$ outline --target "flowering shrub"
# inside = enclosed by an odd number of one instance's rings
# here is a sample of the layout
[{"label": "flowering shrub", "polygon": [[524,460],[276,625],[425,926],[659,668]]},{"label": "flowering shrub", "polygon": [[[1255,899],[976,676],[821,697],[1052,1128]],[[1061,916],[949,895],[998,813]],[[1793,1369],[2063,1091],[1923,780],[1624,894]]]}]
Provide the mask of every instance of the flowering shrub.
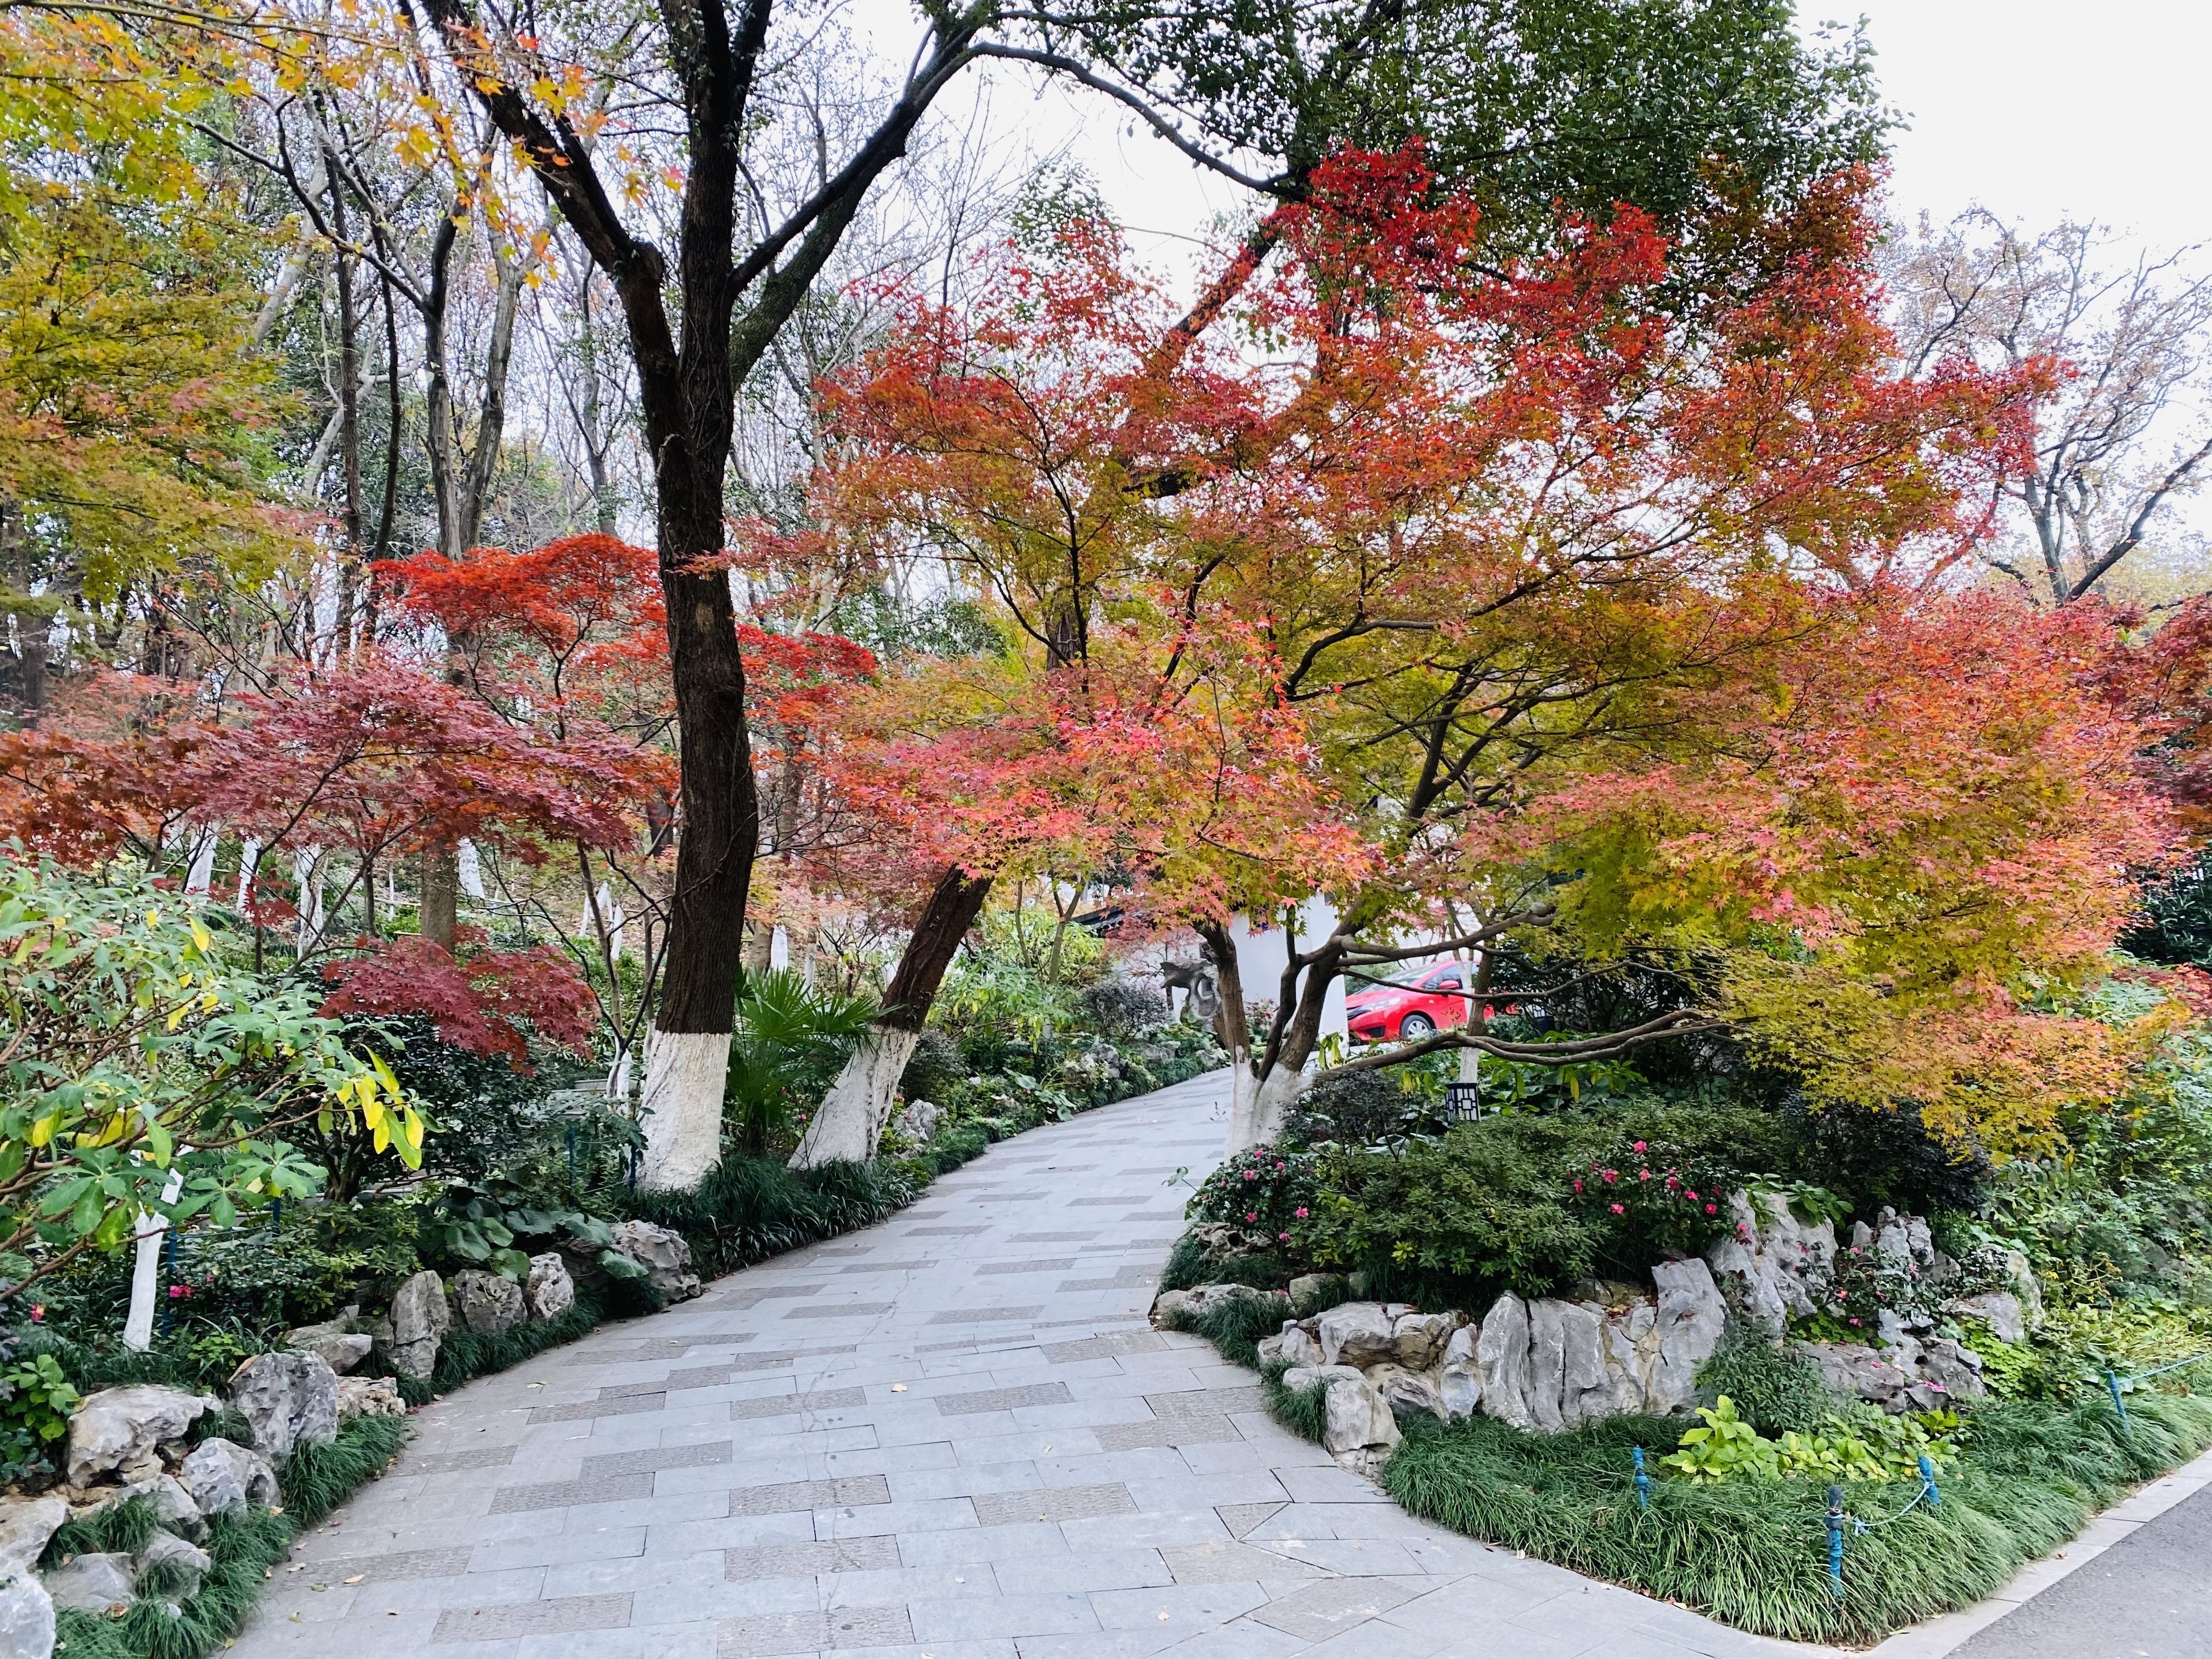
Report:
[{"label": "flowering shrub", "polygon": [[1276,1248],[1287,1243],[1311,1217],[1316,1191],[1315,1158],[1311,1154],[1291,1152],[1263,1144],[1237,1154],[1208,1176],[1186,1209],[1194,1222],[1224,1224],[1246,1234],[1256,1244]]},{"label": "flowering shrub", "polygon": [[1887,1255],[1871,1243],[1863,1246],[1845,1245],[1837,1252],[1832,1277],[1815,1320],[1821,1334],[1863,1342],[1873,1340],[1881,1328],[1881,1314],[1887,1310],[1904,1316],[1926,1312],[1927,1296],[1921,1284],[1921,1269],[1911,1261]]},{"label": "flowering shrub", "polygon": [[1571,1208],[1589,1218],[1601,1233],[1659,1254],[1693,1254],[1729,1227],[1725,1194],[1741,1177],[1711,1156],[1669,1141],[1641,1138],[1624,1131],[1614,1143],[1576,1158],[1565,1174]]}]

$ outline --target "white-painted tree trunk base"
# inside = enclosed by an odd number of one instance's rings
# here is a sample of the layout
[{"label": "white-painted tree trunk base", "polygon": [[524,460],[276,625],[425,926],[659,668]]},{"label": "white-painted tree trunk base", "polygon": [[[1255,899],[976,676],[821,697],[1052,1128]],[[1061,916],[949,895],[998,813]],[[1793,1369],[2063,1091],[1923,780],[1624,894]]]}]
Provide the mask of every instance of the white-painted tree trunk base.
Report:
[{"label": "white-painted tree trunk base", "polygon": [[836,1162],[865,1162],[872,1158],[896,1101],[896,1086],[919,1040],[920,1033],[878,1024],[870,1026],[817,1111],[789,1164],[793,1169],[810,1169]]},{"label": "white-painted tree trunk base", "polygon": [[649,1038],[646,1079],[641,1103],[646,1144],[639,1174],[640,1186],[664,1191],[693,1188],[721,1158],[721,1127],[732,1037],[730,1033],[669,1033],[655,1030]]},{"label": "white-painted tree trunk base", "polygon": [[195,842],[192,859],[185,878],[184,890],[187,897],[205,898],[210,892],[219,840],[219,830],[213,826],[202,828]]},{"label": "white-painted tree trunk base", "polygon": [[1247,1054],[1237,1055],[1232,1073],[1232,1097],[1228,1152],[1231,1157],[1255,1145],[1271,1142],[1279,1137],[1288,1114],[1304,1093],[1308,1079],[1303,1069],[1278,1066],[1264,1079],[1253,1078]]},{"label": "white-painted tree trunk base", "polygon": [[131,1297],[122,1338],[125,1348],[143,1353],[151,1346],[158,1274],[167,1223],[163,1218],[141,1211],[137,1220],[137,1236]]}]

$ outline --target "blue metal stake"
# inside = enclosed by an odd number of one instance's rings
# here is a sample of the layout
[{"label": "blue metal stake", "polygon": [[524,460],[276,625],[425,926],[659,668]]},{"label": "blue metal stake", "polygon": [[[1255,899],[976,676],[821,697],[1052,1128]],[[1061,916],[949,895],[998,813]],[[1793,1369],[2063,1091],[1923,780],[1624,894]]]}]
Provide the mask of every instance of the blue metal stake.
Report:
[{"label": "blue metal stake", "polygon": [[2115,1371],[2108,1370],[2105,1373],[2109,1392],[2121,1425],[2124,1430],[2128,1425],[2128,1416],[2122,1395],[2119,1381]]},{"label": "blue metal stake", "polygon": [[1828,1508],[1826,1520],[1829,1534],[1829,1572],[1834,1593],[1839,1596],[1843,1594],[1844,1523],[1845,1518],[1841,1484],[1831,1484],[1828,1489]]},{"label": "blue metal stake", "polygon": [[1644,1452],[1641,1445],[1632,1448],[1634,1472],[1634,1483],[1640,1506],[1647,1511],[1650,1507],[1650,1480],[1646,1469]]},{"label": "blue metal stake", "polygon": [[1917,1459],[1918,1467],[1923,1480],[1925,1492],[1930,1508],[1940,1507],[1942,1500],[1936,1484],[1935,1470],[1929,1455],[1922,1455]]}]

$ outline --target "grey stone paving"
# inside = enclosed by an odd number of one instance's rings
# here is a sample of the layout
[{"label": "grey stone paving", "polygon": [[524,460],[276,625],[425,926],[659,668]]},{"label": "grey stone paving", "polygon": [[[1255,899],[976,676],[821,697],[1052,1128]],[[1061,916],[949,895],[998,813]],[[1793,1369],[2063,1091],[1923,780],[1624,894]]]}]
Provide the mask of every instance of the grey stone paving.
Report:
[{"label": "grey stone paving", "polygon": [[700,1299],[481,1381],[419,1413],[412,1446],[282,1566],[232,1659],[765,1659],[817,1652],[860,1659],[1676,1659],[1812,1652],[1749,1638],[1677,1608],[1423,1524],[1266,1415],[1250,1377],[1196,1339],[1148,1328],[1150,1291],[1188,1188],[1167,1185],[1179,1165],[1200,1180],[1226,1133],[1225,1076],[1217,1074],[1026,1134],[937,1182],[922,1210],[720,1281]]}]

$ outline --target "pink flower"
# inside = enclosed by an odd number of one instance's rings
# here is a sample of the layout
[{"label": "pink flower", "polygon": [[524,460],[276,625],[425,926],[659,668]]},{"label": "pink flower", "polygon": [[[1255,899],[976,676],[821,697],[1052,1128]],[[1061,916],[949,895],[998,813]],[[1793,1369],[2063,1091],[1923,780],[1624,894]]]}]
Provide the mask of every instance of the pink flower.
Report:
[{"label": "pink flower", "polygon": [[1613,1183],[1618,1180],[1618,1170],[1608,1170],[1602,1172],[1604,1181],[1608,1183]]},{"label": "pink flower", "polygon": [[1257,1218],[1256,1212],[1246,1212],[1245,1218],[1248,1222],[1255,1222]]},{"label": "pink flower", "polygon": [[1616,1203],[1609,1206],[1612,1212],[1615,1214],[1625,1214],[1625,1208],[1621,1204]]},{"label": "pink flower", "polygon": [[1647,1149],[1647,1143],[1642,1140],[1637,1140],[1633,1145],[1633,1150],[1639,1154],[1644,1153]]},{"label": "pink flower", "polygon": [[1285,1170],[1286,1167],[1285,1164],[1279,1161],[1274,1166],[1276,1172],[1282,1172]]},{"label": "pink flower", "polygon": [[1709,1202],[1705,1205],[1705,1212],[1708,1214],[1717,1213],[1717,1205]]},{"label": "pink flower", "polygon": [[1248,1182],[1256,1180],[1260,1172],[1256,1170],[1248,1170],[1243,1172],[1243,1178]]},{"label": "pink flower", "polygon": [[1698,1195],[1694,1189],[1685,1188],[1685,1194],[1687,1199],[1692,1201],[1698,1200]]},{"label": "pink flower", "polygon": [[43,1321],[45,1309],[42,1304],[34,1304],[31,1310],[31,1317],[34,1322]]},{"label": "pink flower", "polygon": [[1283,1242],[1290,1241],[1291,1235],[1285,1231],[1279,1233],[1279,1241]]},{"label": "pink flower", "polygon": [[1849,1320],[1849,1323],[1854,1327],[1857,1327],[1862,1324],[1862,1321],[1856,1317],[1853,1317]]},{"label": "pink flower", "polygon": [[1639,1170],[1639,1181],[1649,1182],[1652,1177],[1651,1173],[1648,1168]]},{"label": "pink flower", "polygon": [[1578,1194],[1583,1191],[1583,1184],[1580,1179],[1575,1179],[1572,1183],[1572,1190]]}]

